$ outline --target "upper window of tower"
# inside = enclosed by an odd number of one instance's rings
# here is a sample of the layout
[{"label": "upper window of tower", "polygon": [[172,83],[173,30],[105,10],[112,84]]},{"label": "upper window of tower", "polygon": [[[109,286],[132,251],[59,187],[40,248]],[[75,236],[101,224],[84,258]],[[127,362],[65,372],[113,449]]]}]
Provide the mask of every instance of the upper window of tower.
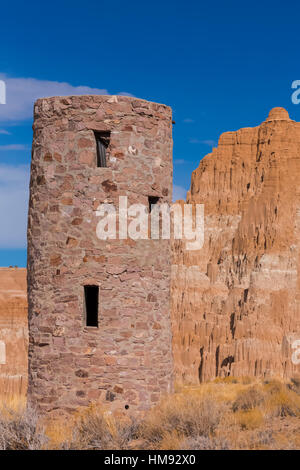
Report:
[{"label": "upper window of tower", "polygon": [[106,131],[94,131],[95,139],[96,139],[97,155],[97,167],[107,167],[107,149],[109,145],[110,141],[110,132]]},{"label": "upper window of tower", "polygon": [[149,212],[149,213],[151,212],[154,205],[158,204],[158,203],[160,199],[159,197],[155,196],[148,196]]}]

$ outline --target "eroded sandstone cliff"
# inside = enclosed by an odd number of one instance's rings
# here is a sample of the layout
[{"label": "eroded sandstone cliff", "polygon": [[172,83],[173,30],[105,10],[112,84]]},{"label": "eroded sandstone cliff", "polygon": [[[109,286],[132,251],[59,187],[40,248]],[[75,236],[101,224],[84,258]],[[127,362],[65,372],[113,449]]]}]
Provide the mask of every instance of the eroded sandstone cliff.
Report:
[{"label": "eroded sandstone cliff", "polygon": [[[173,348],[177,382],[196,383],[225,375],[240,376],[245,375],[265,376],[272,375],[289,376],[300,371],[298,366],[292,362],[292,343],[300,337],[300,317],[299,313],[300,291],[299,269],[300,265],[300,191],[297,186],[300,175],[300,124],[289,119],[287,112],[281,108],[275,108],[260,126],[223,134],[220,138],[218,148],[204,158],[192,176],[191,188],[187,197],[188,203],[203,203],[205,207],[205,244],[201,251],[186,251],[184,242],[177,241],[173,243],[172,308]],[[0,391],[25,391],[27,378],[27,324],[26,269],[0,268]]]},{"label": "eroded sandstone cliff", "polygon": [[28,361],[27,357],[28,341],[27,310],[26,269],[10,268],[0,268],[0,395],[25,394],[27,385],[27,365]]},{"label": "eroded sandstone cliff", "polygon": [[203,203],[205,212],[205,246],[199,251],[186,251],[184,242],[175,241],[173,252],[172,315],[173,331],[173,347],[177,381],[195,383],[226,375],[239,376],[243,375],[258,376],[274,375],[289,376],[300,368],[292,362],[292,346],[295,340],[300,338],[300,317],[299,313],[300,291],[300,191],[299,187],[300,169],[300,124],[291,120],[286,110],[275,107],[260,126],[222,134],[217,148],[204,158],[192,175],[191,186],[187,196],[187,203]]}]

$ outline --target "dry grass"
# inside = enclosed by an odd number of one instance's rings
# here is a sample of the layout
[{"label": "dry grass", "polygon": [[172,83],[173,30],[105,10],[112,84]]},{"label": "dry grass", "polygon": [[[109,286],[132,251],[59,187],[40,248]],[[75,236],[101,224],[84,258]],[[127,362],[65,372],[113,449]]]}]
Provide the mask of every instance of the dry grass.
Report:
[{"label": "dry grass", "polygon": [[10,409],[20,412],[20,411],[25,409],[26,405],[26,395],[27,381],[20,375],[14,375],[0,374],[0,415],[3,408]]},{"label": "dry grass", "polygon": [[297,393],[290,389],[290,387],[285,384],[278,381],[274,381],[267,384],[266,383],[264,387],[266,394],[266,402],[265,409],[267,413],[271,416],[278,417],[286,417],[290,416],[295,417],[300,417],[300,397]]},{"label": "dry grass", "polygon": [[165,448],[165,442],[170,443],[170,437],[175,435],[177,441],[186,437],[201,436],[209,436],[213,434],[220,421],[222,413],[222,406],[218,403],[209,398],[204,398],[200,395],[192,391],[191,393],[180,393],[166,397],[161,403],[148,412],[147,416],[140,425],[139,430],[139,436],[147,442],[147,447],[154,449],[160,449]]},{"label": "dry grass", "polygon": [[264,421],[264,416],[261,410],[257,408],[253,408],[253,409],[245,411],[239,411],[237,414],[236,418],[238,423],[241,427],[242,430],[252,430],[261,427]]},{"label": "dry grass", "polygon": [[26,407],[26,396],[22,395],[18,395],[4,396],[0,395],[0,417],[3,412],[3,410],[7,410],[7,409],[20,412],[24,411]]},{"label": "dry grass", "polygon": [[50,420],[45,424],[45,433],[48,439],[48,449],[54,450],[59,449],[70,448],[70,444],[73,439],[73,432],[75,424],[74,418],[71,415],[67,420],[63,417]]},{"label": "dry grass", "polygon": [[[183,440],[183,435],[181,435],[177,430],[173,430],[171,431],[166,431],[163,436],[159,443],[159,446],[158,446],[160,450],[176,450],[181,448]],[[148,447],[147,444],[146,447]]]},{"label": "dry grass", "polygon": [[131,441],[135,440],[137,426],[134,422],[117,419],[109,412],[105,411],[98,404],[91,404],[88,408],[79,410],[69,421],[69,426],[65,430],[61,421],[53,423],[45,432],[50,438],[50,444],[52,448],[75,449],[83,450],[84,449],[93,450],[122,449],[128,449]]},{"label": "dry grass", "polygon": [[124,449],[145,449],[174,450],[189,449],[194,450],[217,449],[300,449],[300,397],[299,390],[300,380],[293,378],[289,384],[279,380],[262,382],[248,378],[227,378],[196,386],[182,386],[176,388],[176,393],[164,397],[159,404],[149,411],[142,420],[133,422],[128,419],[124,421],[95,404],[74,414],[67,419],[63,418],[48,422],[45,430],[38,421],[35,411],[25,411],[25,398],[19,395],[8,397],[0,408],[0,448],[11,449]]},{"label": "dry grass", "polygon": [[1,399],[8,400],[14,399],[17,397],[21,398],[26,398],[27,380],[21,375],[16,375],[0,374],[0,395]]}]

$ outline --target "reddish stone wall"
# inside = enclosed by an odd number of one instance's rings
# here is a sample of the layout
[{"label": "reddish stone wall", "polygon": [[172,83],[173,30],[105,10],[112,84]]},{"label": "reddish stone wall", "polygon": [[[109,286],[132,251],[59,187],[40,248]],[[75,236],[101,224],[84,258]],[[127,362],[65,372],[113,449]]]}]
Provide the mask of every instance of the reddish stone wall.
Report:
[{"label": "reddish stone wall", "polygon": [[192,175],[191,187],[186,202],[204,204],[205,220],[205,238],[203,250],[186,252],[184,243],[177,241],[174,245],[173,254],[172,293],[173,346],[176,381],[193,383],[213,379],[217,376],[262,376],[275,375],[287,377],[298,372],[300,366],[292,362],[292,343],[300,337],[300,196],[299,189],[300,167],[300,124],[289,119],[288,113],[283,108],[275,108],[260,126],[225,133],[220,137],[218,147],[203,159]]},{"label": "reddish stone wall", "polygon": [[[163,105],[121,96],[75,96],[37,100],[35,110],[28,236],[28,279],[30,340],[29,353],[29,398],[44,410],[62,409],[69,410],[96,400],[110,401],[113,408],[123,409],[129,404],[129,411],[142,410],[157,402],[161,394],[172,388],[172,367],[169,295],[170,281],[170,242],[166,240],[99,240],[96,236],[96,208],[103,202],[118,204],[119,195],[128,195],[128,203],[148,203],[148,196],[159,196],[162,202],[172,202],[172,122],[171,109]],[[84,284],[95,284],[100,287],[99,328],[84,327]],[[108,168],[96,168],[96,146],[93,130],[111,131]]]},{"label": "reddish stone wall", "polygon": [[28,363],[28,332],[27,309],[26,278],[26,269],[14,268],[0,268],[0,396],[7,398],[17,395],[25,395],[27,387]]}]

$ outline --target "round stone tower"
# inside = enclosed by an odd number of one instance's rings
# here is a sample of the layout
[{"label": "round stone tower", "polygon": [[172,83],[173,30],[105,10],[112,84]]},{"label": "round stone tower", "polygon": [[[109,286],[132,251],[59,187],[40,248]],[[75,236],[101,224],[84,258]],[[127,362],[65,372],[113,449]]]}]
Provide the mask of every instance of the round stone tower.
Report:
[{"label": "round stone tower", "polygon": [[128,196],[127,204],[171,203],[172,191],[172,116],[170,107],[130,97],[118,96],[72,96],[40,99],[35,104],[28,229],[28,285],[29,307],[29,401],[38,405],[41,411],[63,410],[70,411],[81,405],[87,405],[92,401],[110,402],[110,407],[127,412],[142,411],[158,401],[162,393],[172,390],[173,369],[171,347],[170,304],[170,240],[132,239],[120,234],[117,226],[116,239],[99,240],[96,230],[99,219],[99,204],[106,203],[118,209],[120,196]]}]

